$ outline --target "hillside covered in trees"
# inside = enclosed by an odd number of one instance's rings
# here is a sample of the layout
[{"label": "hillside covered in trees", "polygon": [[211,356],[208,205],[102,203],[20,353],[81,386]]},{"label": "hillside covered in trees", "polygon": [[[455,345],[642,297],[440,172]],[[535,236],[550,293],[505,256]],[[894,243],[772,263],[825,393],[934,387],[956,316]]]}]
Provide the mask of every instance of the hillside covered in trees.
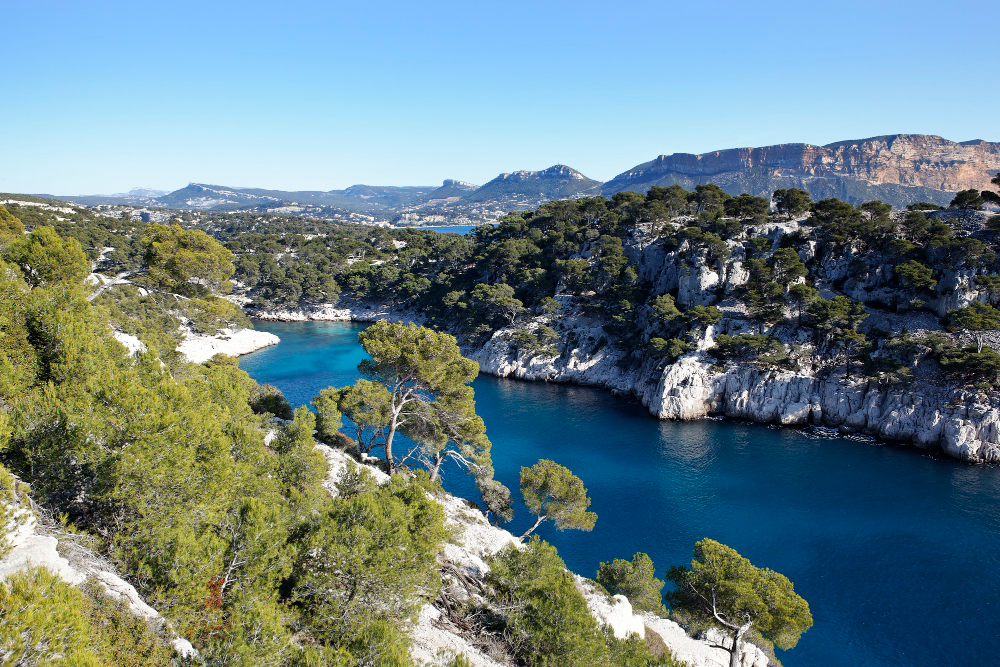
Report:
[{"label": "hillside covered in trees", "polygon": [[[186,636],[206,664],[409,664],[408,632],[420,606],[436,599],[519,664],[544,664],[552,655],[576,655],[569,664],[670,664],[669,652],[602,633],[552,548],[533,539],[526,550],[497,552],[491,578],[474,585],[474,605],[456,608],[439,555],[451,539],[434,472],[446,456],[465,460],[495,521],[504,520],[511,492],[492,482],[488,437],[477,424],[468,383],[475,367],[459,360],[457,345],[489,372],[591,382],[634,392],[661,416],[698,417],[697,405],[726,414],[752,406],[763,391],[773,412],[748,417],[792,423],[799,419],[866,431],[852,411],[880,409],[902,430],[909,423],[933,434],[920,403],[930,405],[944,424],[933,441],[918,441],[903,430],[884,435],[940,447],[950,420],[964,420],[980,447],[963,452],[972,461],[994,457],[986,432],[1000,370],[993,334],[999,327],[998,217],[983,209],[1000,199],[994,192],[963,191],[948,210],[920,203],[900,212],[878,201],[856,207],[834,199],[813,202],[802,190],[777,190],[771,201],[702,185],[691,193],[679,187],[547,203],[464,236],[248,214],[176,214],[171,226],[104,216],[40,200],[2,209],[3,315],[0,452],[9,517],[30,509],[112,564],[169,623],[157,629],[133,621],[93,586],[78,590],[33,569],[3,585],[4,605],[27,599],[44,616],[48,599],[71,611],[53,621],[52,633],[78,627],[58,650],[103,664],[124,664],[115,655],[159,665],[169,657],[168,634]],[[398,385],[393,359],[408,336],[373,328],[363,382],[316,396],[315,411],[290,409],[275,389],[259,386],[225,356],[194,366],[176,351],[185,330],[210,334],[247,323],[236,303],[268,316],[379,304],[433,327],[413,336],[406,367],[418,374]],[[552,461],[522,474],[521,492],[539,519],[586,531],[594,522],[582,483]],[[379,486],[360,473],[341,476],[332,495],[317,437],[360,454],[379,450],[392,480]],[[661,587],[639,554],[598,573],[603,586],[629,594],[656,614]],[[704,620],[696,587],[706,574],[697,552],[691,570],[674,570],[676,607]],[[788,645],[809,625],[808,608],[797,604],[792,627],[751,626],[750,639],[767,648],[770,638]],[[414,355],[454,360],[451,380],[434,361],[414,366]],[[146,351],[131,355],[118,343],[124,333],[142,341]],[[757,571],[721,545],[705,544],[749,573]],[[393,452],[390,442],[396,431],[421,448]],[[823,402],[823,392],[851,410],[839,415]],[[717,627],[740,637],[749,630],[728,620]]]},{"label": "hillside covered in trees", "polygon": [[[945,427],[917,433],[923,415],[911,414],[902,422],[851,423],[860,406],[879,400],[878,412],[887,414],[902,390],[917,388],[942,412],[971,399],[989,407],[1000,370],[1000,355],[988,344],[1000,324],[995,302],[1000,278],[997,256],[1000,218],[983,208],[996,205],[996,191],[962,191],[947,209],[919,203],[900,211],[875,200],[856,207],[834,198],[813,202],[805,191],[777,190],[772,200],[748,195],[732,197],[710,184],[689,192],[678,187],[548,203],[533,211],[509,214],[498,225],[478,227],[470,237],[387,230],[352,236],[341,230],[323,235],[241,234],[236,229],[226,242],[237,255],[237,273],[255,312],[281,317],[281,310],[308,311],[309,305],[379,303],[424,316],[429,324],[454,333],[488,372],[603,384],[635,393],[660,415],[685,417],[714,412],[732,413],[738,389],[751,405],[738,415],[768,421],[821,423],[949,449]],[[690,367],[693,358],[699,362],[700,383],[726,385],[706,396],[664,398],[663,384]],[[775,379],[804,378],[792,399],[778,395],[772,403],[796,404],[797,415],[777,407],[756,410],[754,395],[773,391]],[[967,459],[993,459],[999,449],[976,435],[977,445],[955,444],[952,453]],[[613,359],[615,367],[598,378],[574,371],[574,363],[594,358]],[[853,393],[858,405],[845,400],[845,413],[822,412],[839,392]]]},{"label": "hillside covered in trees", "polygon": [[[362,341],[371,358],[358,367],[365,379],[350,387],[332,388],[294,412],[274,387],[260,386],[225,355],[195,365],[176,352],[181,328],[207,333],[244,323],[243,315],[224,297],[240,259],[202,230],[111,219],[37,202],[0,210],[0,514],[7,529],[0,537],[0,657],[15,664],[148,665],[412,665],[410,634],[429,605],[442,611],[480,664],[648,666],[681,664],[651,629],[645,639],[599,622],[593,605],[611,606],[608,591],[633,595],[643,618],[626,613],[631,624],[669,623],[660,600],[664,582],[655,578],[644,554],[604,570],[593,590],[583,588],[551,547],[535,536],[525,545],[441,491],[436,471],[444,457],[458,457],[470,468],[496,521],[509,520],[510,492],[492,479],[488,439],[475,412],[471,386],[477,365],[461,357],[454,337],[421,327],[385,323],[369,328]],[[724,620],[754,606],[755,626],[718,626],[735,637],[732,655],[764,656],[743,642],[790,647],[813,620],[787,580],[773,581],[729,549],[721,553],[746,572],[745,591],[720,602]],[[563,529],[589,530],[597,519],[581,480],[553,461],[523,469],[520,489],[531,512]],[[56,571],[22,559],[26,536],[39,529],[60,544]],[[705,569],[701,545],[690,568],[675,570],[695,593],[732,576]],[[367,230],[330,228],[348,259],[372,247]],[[422,446],[416,462],[392,451],[395,432]],[[776,622],[768,599],[776,593],[797,604]],[[469,657],[454,651],[432,656],[437,665],[470,666]],[[139,604],[106,584],[108,573],[142,597]],[[353,462],[380,448],[384,472]],[[227,232],[213,220],[200,222],[231,243],[248,235]],[[473,557],[470,550],[487,533],[494,547]],[[678,597],[677,610],[689,607],[692,620],[706,611]],[[401,235],[434,243],[457,236]],[[129,351],[121,342],[125,334],[144,344]],[[473,571],[444,555],[473,558]],[[189,648],[175,654],[178,638]]]}]

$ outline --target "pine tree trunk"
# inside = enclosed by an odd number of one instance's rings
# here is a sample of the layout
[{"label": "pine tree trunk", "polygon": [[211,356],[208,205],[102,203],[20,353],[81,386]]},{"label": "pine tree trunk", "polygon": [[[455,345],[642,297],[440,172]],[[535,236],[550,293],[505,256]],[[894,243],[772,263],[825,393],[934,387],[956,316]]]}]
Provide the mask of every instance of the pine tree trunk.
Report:
[{"label": "pine tree trunk", "polygon": [[396,428],[395,419],[393,419],[390,425],[389,433],[386,438],[384,448],[388,475],[392,475],[394,468],[394,460],[392,452],[392,446]]},{"label": "pine tree trunk", "polygon": [[431,468],[430,475],[430,481],[435,482],[439,476],[439,472],[444,460],[443,456],[439,451],[435,456],[433,467]]},{"label": "pine tree trunk", "polygon": [[748,622],[734,630],[733,641],[730,651],[730,667],[741,667],[742,661],[742,649],[741,644],[743,635],[748,631],[752,624],[751,622]]},{"label": "pine tree trunk", "polygon": [[528,529],[525,533],[521,535],[519,539],[523,541],[525,539],[548,517],[545,515],[543,515],[538,517],[538,518],[532,527]]}]

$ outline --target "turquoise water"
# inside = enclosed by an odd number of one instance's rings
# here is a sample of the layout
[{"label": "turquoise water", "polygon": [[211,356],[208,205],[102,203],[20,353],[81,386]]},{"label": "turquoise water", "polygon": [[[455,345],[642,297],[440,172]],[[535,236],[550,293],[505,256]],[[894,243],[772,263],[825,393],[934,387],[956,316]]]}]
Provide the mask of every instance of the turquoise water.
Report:
[{"label": "turquoise water", "polygon": [[457,233],[462,235],[466,235],[473,230],[476,226],[427,226],[423,227],[413,227],[408,229],[428,230],[443,233]]},{"label": "turquoise water", "polygon": [[[829,435],[815,430],[781,429],[729,421],[659,422],[637,403],[593,388],[504,380],[483,376],[475,382],[477,406],[491,437],[497,478],[516,491],[520,467],[548,457],[570,468],[585,482],[599,517],[593,533],[559,532],[546,523],[538,532],[557,547],[570,568],[592,578],[600,562],[645,550],[662,571],[669,565],[689,562],[694,541],[709,536],[731,546],[755,563],[786,574],[811,607],[816,622],[793,650],[778,653],[785,667],[993,665],[998,661],[992,646],[1000,627],[1000,467],[977,467],[903,447]],[[257,323],[259,328],[279,334],[283,343],[242,358],[240,365],[259,381],[278,385],[295,406],[305,403],[324,386],[352,383],[363,352],[355,339],[361,325],[341,323]],[[452,469],[444,480],[447,489],[474,498],[474,490],[462,474]],[[522,533],[532,521],[520,503],[510,529]]]}]

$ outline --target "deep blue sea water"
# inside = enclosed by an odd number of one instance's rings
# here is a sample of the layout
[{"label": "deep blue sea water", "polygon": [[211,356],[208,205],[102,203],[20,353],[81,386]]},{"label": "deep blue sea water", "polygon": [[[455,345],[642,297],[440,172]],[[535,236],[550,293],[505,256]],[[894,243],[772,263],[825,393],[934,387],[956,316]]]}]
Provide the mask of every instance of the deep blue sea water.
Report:
[{"label": "deep blue sea water", "polygon": [[[786,574],[810,605],[815,623],[793,650],[778,653],[785,667],[994,665],[999,663],[994,646],[1000,632],[1000,468],[970,465],[905,447],[836,436],[816,430],[785,429],[728,421],[660,422],[636,402],[593,388],[498,379],[484,376],[475,381],[477,407],[491,438],[497,478],[517,493],[519,469],[547,457],[567,466],[585,482],[599,518],[593,532],[557,532],[547,523],[539,530],[575,571],[593,578],[599,563],[645,550],[661,572],[669,565],[689,562],[694,541],[709,536],[729,545],[756,564]],[[341,323],[257,323],[258,328],[280,335],[282,343],[242,358],[239,364],[257,380],[277,385],[295,407],[305,403],[325,386],[350,384],[358,377],[355,366],[364,355],[355,336],[364,325]],[[447,489],[474,499],[474,489],[462,473],[451,468],[444,480]],[[526,509],[520,503],[510,529],[517,534],[532,523]]]}]

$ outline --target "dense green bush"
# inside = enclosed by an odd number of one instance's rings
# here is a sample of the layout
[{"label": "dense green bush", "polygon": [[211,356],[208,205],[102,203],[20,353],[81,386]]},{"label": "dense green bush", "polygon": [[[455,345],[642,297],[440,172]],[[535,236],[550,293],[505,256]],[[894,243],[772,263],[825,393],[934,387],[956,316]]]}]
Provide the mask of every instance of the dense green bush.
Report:
[{"label": "dense green bush", "polygon": [[601,563],[595,580],[613,595],[626,595],[635,610],[665,614],[662,596],[664,581],[656,578],[653,562],[647,554],[638,551],[630,561],[615,559],[609,563]]}]

